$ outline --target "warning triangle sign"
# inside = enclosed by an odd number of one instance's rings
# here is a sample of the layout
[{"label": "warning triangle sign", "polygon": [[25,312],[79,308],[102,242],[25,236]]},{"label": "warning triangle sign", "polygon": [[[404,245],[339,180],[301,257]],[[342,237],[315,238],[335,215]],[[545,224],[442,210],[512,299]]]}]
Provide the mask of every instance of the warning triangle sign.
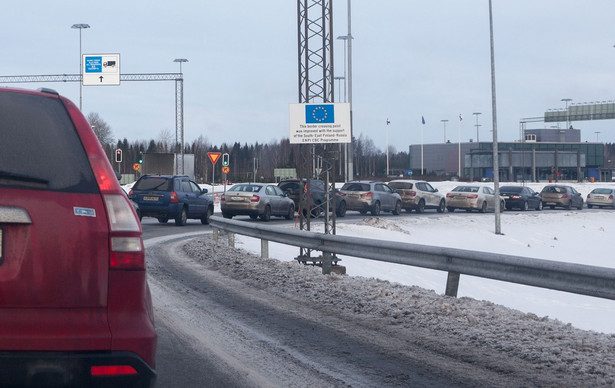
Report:
[{"label": "warning triangle sign", "polygon": [[207,154],[209,158],[213,165],[215,165],[217,161],[221,155],[221,153],[219,152],[208,152]]}]

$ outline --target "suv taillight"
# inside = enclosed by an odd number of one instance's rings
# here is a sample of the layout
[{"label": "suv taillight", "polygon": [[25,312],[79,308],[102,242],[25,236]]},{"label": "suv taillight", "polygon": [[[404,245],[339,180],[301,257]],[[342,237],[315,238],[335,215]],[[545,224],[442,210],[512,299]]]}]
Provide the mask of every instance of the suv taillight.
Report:
[{"label": "suv taillight", "polygon": [[368,193],[364,193],[360,195],[362,198],[366,198],[371,197],[373,196],[373,192],[366,192]]},{"label": "suv taillight", "polygon": [[145,256],[140,227],[131,205],[123,195],[119,194],[105,194],[104,197],[108,215],[110,230],[110,269],[145,269]]},{"label": "suv taillight", "polygon": [[170,203],[177,203],[179,202],[177,193],[175,192],[171,192],[170,195]]}]

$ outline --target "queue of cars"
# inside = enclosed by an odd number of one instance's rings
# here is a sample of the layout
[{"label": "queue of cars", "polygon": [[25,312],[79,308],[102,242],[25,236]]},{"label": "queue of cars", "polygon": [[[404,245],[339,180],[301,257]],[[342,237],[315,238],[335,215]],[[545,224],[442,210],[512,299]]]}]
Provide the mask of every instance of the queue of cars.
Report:
[{"label": "queue of cars", "polygon": [[[583,209],[584,198],[574,187],[564,184],[546,184],[539,193],[524,185],[504,185],[499,188],[499,199],[491,187],[477,183],[460,184],[445,194],[424,180],[397,179],[389,182],[371,181],[350,181],[334,191],[321,180],[285,179],[277,184],[251,183],[236,184],[220,196],[220,207],[223,217],[230,218],[239,215],[247,215],[251,218],[268,221],[274,216],[291,219],[301,211],[305,217],[318,217],[326,211],[333,212],[339,217],[344,217],[347,211],[356,211],[363,215],[379,216],[383,211],[398,215],[403,211],[422,213],[429,209],[441,213],[447,210],[451,212],[458,210],[486,212],[493,211],[499,206],[500,211],[518,209],[522,211],[533,210],[541,211],[545,205],[550,208]],[[206,225],[213,212],[213,203],[207,192],[187,177],[175,176],[149,176],[145,175],[135,184],[128,195],[139,218],[151,216],[164,223],[173,218],[178,226],[185,224],[187,218],[196,218]],[[615,207],[615,189],[597,188],[587,195],[587,207]],[[305,206],[301,202],[301,193],[305,193]]]}]

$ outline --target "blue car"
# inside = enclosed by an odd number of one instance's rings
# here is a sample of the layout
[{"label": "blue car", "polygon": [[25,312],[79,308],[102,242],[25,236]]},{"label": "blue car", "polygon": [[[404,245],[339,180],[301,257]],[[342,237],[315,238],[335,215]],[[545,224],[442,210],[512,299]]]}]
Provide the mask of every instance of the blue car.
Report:
[{"label": "blue car", "polygon": [[137,204],[139,209],[139,217],[156,217],[160,223],[167,223],[169,219],[174,219],[177,226],[184,226],[188,219],[200,219],[202,224],[209,224],[209,220],[214,210],[213,200],[207,195],[207,189],[201,189],[198,184],[186,176],[156,175],[143,175],[135,184],[129,194],[129,198]]}]

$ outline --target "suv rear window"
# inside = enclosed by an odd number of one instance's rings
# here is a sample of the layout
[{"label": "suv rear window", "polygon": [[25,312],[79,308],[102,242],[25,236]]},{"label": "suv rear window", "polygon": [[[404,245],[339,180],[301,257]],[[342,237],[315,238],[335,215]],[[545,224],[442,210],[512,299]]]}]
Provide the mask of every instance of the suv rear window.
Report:
[{"label": "suv rear window", "polygon": [[172,191],[172,179],[164,177],[147,177],[147,179],[141,179],[132,187],[133,191]]},{"label": "suv rear window", "polygon": [[413,188],[413,184],[409,182],[391,182],[387,185],[393,189],[402,189],[409,190]]},{"label": "suv rear window", "polygon": [[345,183],[341,190],[348,191],[370,191],[370,186],[369,184],[355,183]]},{"label": "suv rear window", "polygon": [[0,186],[83,193],[98,193],[99,189],[85,152],[67,111],[58,99],[18,93],[0,93]]}]

